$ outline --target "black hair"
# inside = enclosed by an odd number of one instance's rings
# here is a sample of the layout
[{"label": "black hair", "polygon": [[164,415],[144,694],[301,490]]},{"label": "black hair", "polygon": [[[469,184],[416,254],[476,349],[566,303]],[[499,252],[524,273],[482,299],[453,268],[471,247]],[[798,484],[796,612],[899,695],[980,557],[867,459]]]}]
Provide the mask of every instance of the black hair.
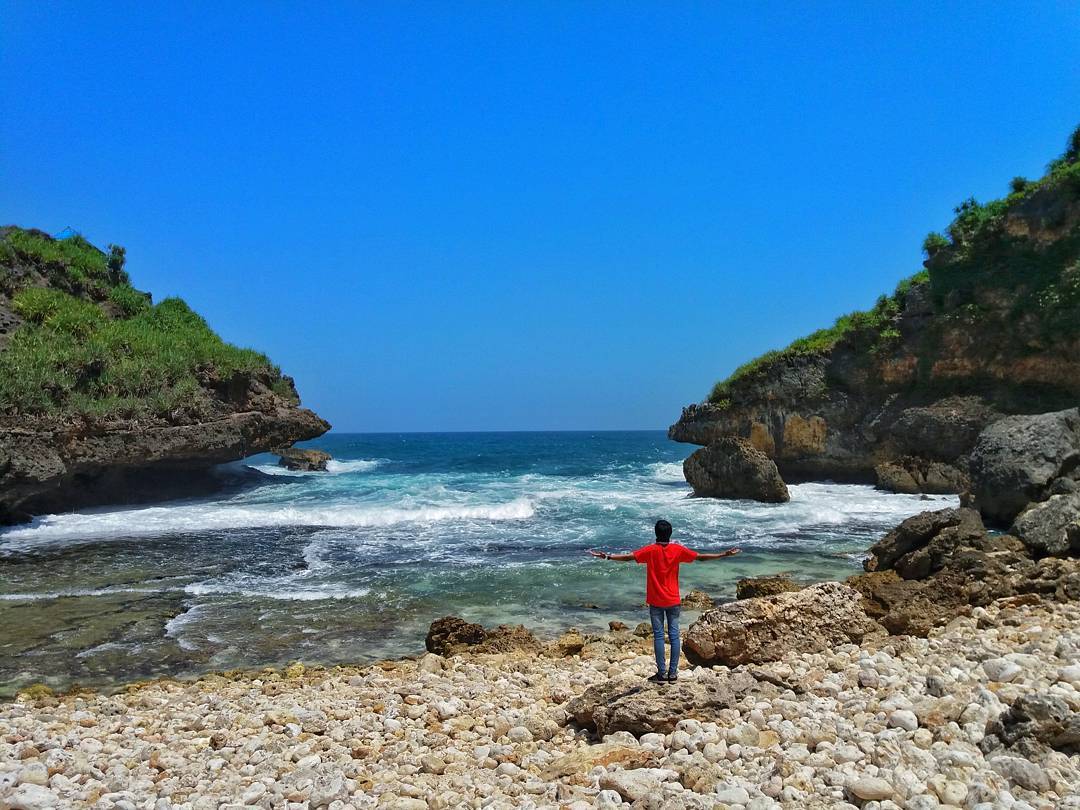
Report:
[{"label": "black hair", "polygon": [[673,532],[672,525],[666,520],[661,519],[656,522],[655,527],[655,534],[658,543],[668,543]]}]

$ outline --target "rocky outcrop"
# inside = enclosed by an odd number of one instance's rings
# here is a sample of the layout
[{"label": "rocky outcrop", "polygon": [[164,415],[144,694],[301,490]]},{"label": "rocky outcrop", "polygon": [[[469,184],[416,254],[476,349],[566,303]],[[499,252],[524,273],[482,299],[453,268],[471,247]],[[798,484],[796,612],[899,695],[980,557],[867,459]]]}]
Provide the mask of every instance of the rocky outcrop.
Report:
[{"label": "rocky outcrop", "polygon": [[715,601],[706,593],[700,590],[691,590],[682,598],[681,607],[685,609],[698,611],[705,610],[709,610],[715,607]]},{"label": "rocky outcrop", "polygon": [[734,437],[721,437],[706,447],[695,452],[683,462],[684,475],[697,496],[725,498],[743,498],[772,503],[787,502],[790,497],[786,486],[779,474],[775,463],[748,442]]},{"label": "rocky outcrop", "polygon": [[279,465],[291,471],[327,471],[327,463],[332,458],[329,453],[320,450],[291,447],[289,448],[278,448],[273,451],[279,458]]},{"label": "rocky outcrop", "polygon": [[[899,492],[964,492],[969,459],[980,433],[1005,415],[1041,413],[1075,407],[1080,398],[1080,301],[1075,294],[1080,254],[1080,199],[1075,185],[1076,154],[1061,157],[1050,174],[1003,199],[983,206],[965,202],[944,235],[927,238],[925,271],[905,281],[868,311],[840,317],[835,325],[748,362],[715,387],[705,402],[687,406],[668,432],[673,440],[706,446],[724,437],[742,437],[775,461],[781,476],[788,482],[826,479],[872,483]],[[1039,487],[1054,457],[1030,457],[1032,480],[1002,481],[1003,499],[988,493],[986,518],[1007,526],[1024,505],[1006,493]]]},{"label": "rocky outcrop", "polygon": [[149,294],[133,288],[125,268],[125,249],[111,244],[107,254],[74,233],[57,240],[42,231],[8,226],[0,228],[0,460],[0,524],[28,520],[32,515],[104,504],[129,503],[201,494],[222,488],[223,480],[215,466],[321,435],[331,426],[311,411],[301,407],[295,384],[263,355],[228,345],[180,299],[171,298],[154,305]]},{"label": "rocky outcrop", "polygon": [[756,577],[739,579],[736,585],[736,599],[745,599],[773,595],[800,590],[801,586],[786,576],[780,575],[768,575]]},{"label": "rocky outcrop", "polygon": [[1063,489],[1071,489],[1080,475],[1080,409],[1073,409],[1036,415],[1007,417],[990,426],[979,435],[971,455],[970,465],[972,502],[988,520],[1007,526],[1031,503],[1044,500],[1053,493],[1055,484]]},{"label": "rocky outcrop", "polygon": [[22,521],[34,514],[55,512],[108,503],[128,503],[174,497],[220,488],[222,482],[213,475],[213,467],[298,440],[317,437],[330,428],[329,424],[311,411],[274,398],[260,402],[261,410],[241,410],[210,421],[176,425],[118,425],[110,429],[58,425],[54,430],[0,427],[0,523]]},{"label": "rocky outcrop", "polygon": [[685,635],[684,648],[690,660],[698,664],[719,664],[731,666],[777,660],[790,651],[815,652],[843,643],[857,642],[882,629],[864,611],[859,594],[847,586],[826,581],[795,592],[731,602],[705,614],[690,626]]},{"label": "rocky outcrop", "polygon": [[867,572],[893,568],[906,579],[920,579],[941,568],[945,557],[957,549],[984,537],[986,532],[978,513],[974,509],[959,508],[924,512],[905,520],[871,547],[863,566]]},{"label": "rocky outcrop", "polygon": [[747,671],[723,672],[704,670],[693,679],[682,679],[673,684],[658,686],[642,682],[641,678],[617,678],[588,688],[584,693],[567,704],[566,710],[576,724],[593,731],[600,736],[622,731],[638,736],[648,733],[671,733],[680,721],[688,719],[711,719],[721,710],[736,707],[744,697],[754,694],[769,697],[778,693],[775,686],[757,679]]},{"label": "rocky outcrop", "polygon": [[868,573],[848,578],[847,584],[863,595],[865,611],[891,633],[924,636],[936,626],[1000,598],[1037,596],[1066,601],[1080,598],[1080,559],[1047,557],[1038,559],[1018,536],[987,533],[975,509],[963,508],[926,512],[908,519],[873,546],[864,566]]}]

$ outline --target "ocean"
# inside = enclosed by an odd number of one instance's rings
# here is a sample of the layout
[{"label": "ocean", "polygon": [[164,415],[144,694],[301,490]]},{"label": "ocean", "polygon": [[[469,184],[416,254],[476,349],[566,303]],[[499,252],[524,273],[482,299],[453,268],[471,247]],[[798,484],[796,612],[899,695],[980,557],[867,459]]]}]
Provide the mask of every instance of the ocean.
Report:
[{"label": "ocean", "polygon": [[[429,622],[451,614],[486,624],[520,623],[549,636],[571,626],[597,632],[615,618],[632,625],[644,619],[644,577],[637,565],[593,560],[586,550],[629,551],[651,541],[653,522],[664,517],[674,525],[674,539],[699,550],[744,549],[738,557],[686,566],[680,575],[683,592],[700,588],[719,600],[733,597],[737,578],[783,572],[805,582],[855,574],[867,547],[907,515],[956,503],[954,496],[905,496],[856,485],[810,483],[791,486],[791,502],[779,505],[691,498],[680,465],[694,447],[669,441],[662,431],[442,434],[331,434],[307,444],[334,455],[327,473],[290,473],[275,465],[275,456],[256,456],[242,463],[267,474],[264,481],[209,498],[45,516],[0,532],[0,691],[7,694],[29,683],[100,686],[150,677],[283,664],[296,659],[311,663],[363,662],[422,652]],[[225,479],[241,471],[238,463],[222,470]]]}]

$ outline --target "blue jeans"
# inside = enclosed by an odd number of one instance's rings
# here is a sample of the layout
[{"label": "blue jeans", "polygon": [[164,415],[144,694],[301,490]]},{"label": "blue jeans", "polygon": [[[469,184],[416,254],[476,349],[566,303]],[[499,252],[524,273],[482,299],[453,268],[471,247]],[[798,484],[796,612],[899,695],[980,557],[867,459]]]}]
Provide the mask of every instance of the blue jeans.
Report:
[{"label": "blue jeans", "polygon": [[[649,610],[653,634],[654,650],[658,672],[674,676],[677,672],[681,649],[681,641],[679,631],[680,606],[666,607],[657,607],[649,605]],[[671,657],[669,666],[665,668],[664,625],[667,621],[668,639],[671,645]]]}]

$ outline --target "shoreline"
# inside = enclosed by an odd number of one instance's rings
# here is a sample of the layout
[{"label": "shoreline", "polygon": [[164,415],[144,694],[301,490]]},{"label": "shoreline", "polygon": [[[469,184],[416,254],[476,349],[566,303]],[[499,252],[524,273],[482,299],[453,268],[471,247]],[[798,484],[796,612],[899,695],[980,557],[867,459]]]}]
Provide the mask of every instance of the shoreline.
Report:
[{"label": "shoreline", "polygon": [[[166,678],[133,683],[116,692],[21,698],[0,705],[0,801],[11,803],[16,791],[40,799],[39,807],[87,806],[195,810],[223,806],[310,808],[609,807],[863,808],[877,810],[905,807],[1079,808],[1080,755],[1049,750],[1041,764],[1007,753],[982,752],[988,724],[1023,694],[1046,693],[1069,701],[1073,711],[1080,710],[1080,605],[1011,597],[977,608],[922,637],[887,636],[749,667],[687,667],[676,685],[648,686],[643,679],[654,669],[650,641],[625,630],[523,648],[440,657],[432,654],[365,665],[212,673],[189,681]],[[571,715],[595,688],[625,684],[647,701],[706,694],[713,679],[744,677],[755,672],[756,691],[702,719],[690,711],[671,728],[638,736],[619,730],[600,738]],[[798,693],[773,684],[800,684]]]}]

